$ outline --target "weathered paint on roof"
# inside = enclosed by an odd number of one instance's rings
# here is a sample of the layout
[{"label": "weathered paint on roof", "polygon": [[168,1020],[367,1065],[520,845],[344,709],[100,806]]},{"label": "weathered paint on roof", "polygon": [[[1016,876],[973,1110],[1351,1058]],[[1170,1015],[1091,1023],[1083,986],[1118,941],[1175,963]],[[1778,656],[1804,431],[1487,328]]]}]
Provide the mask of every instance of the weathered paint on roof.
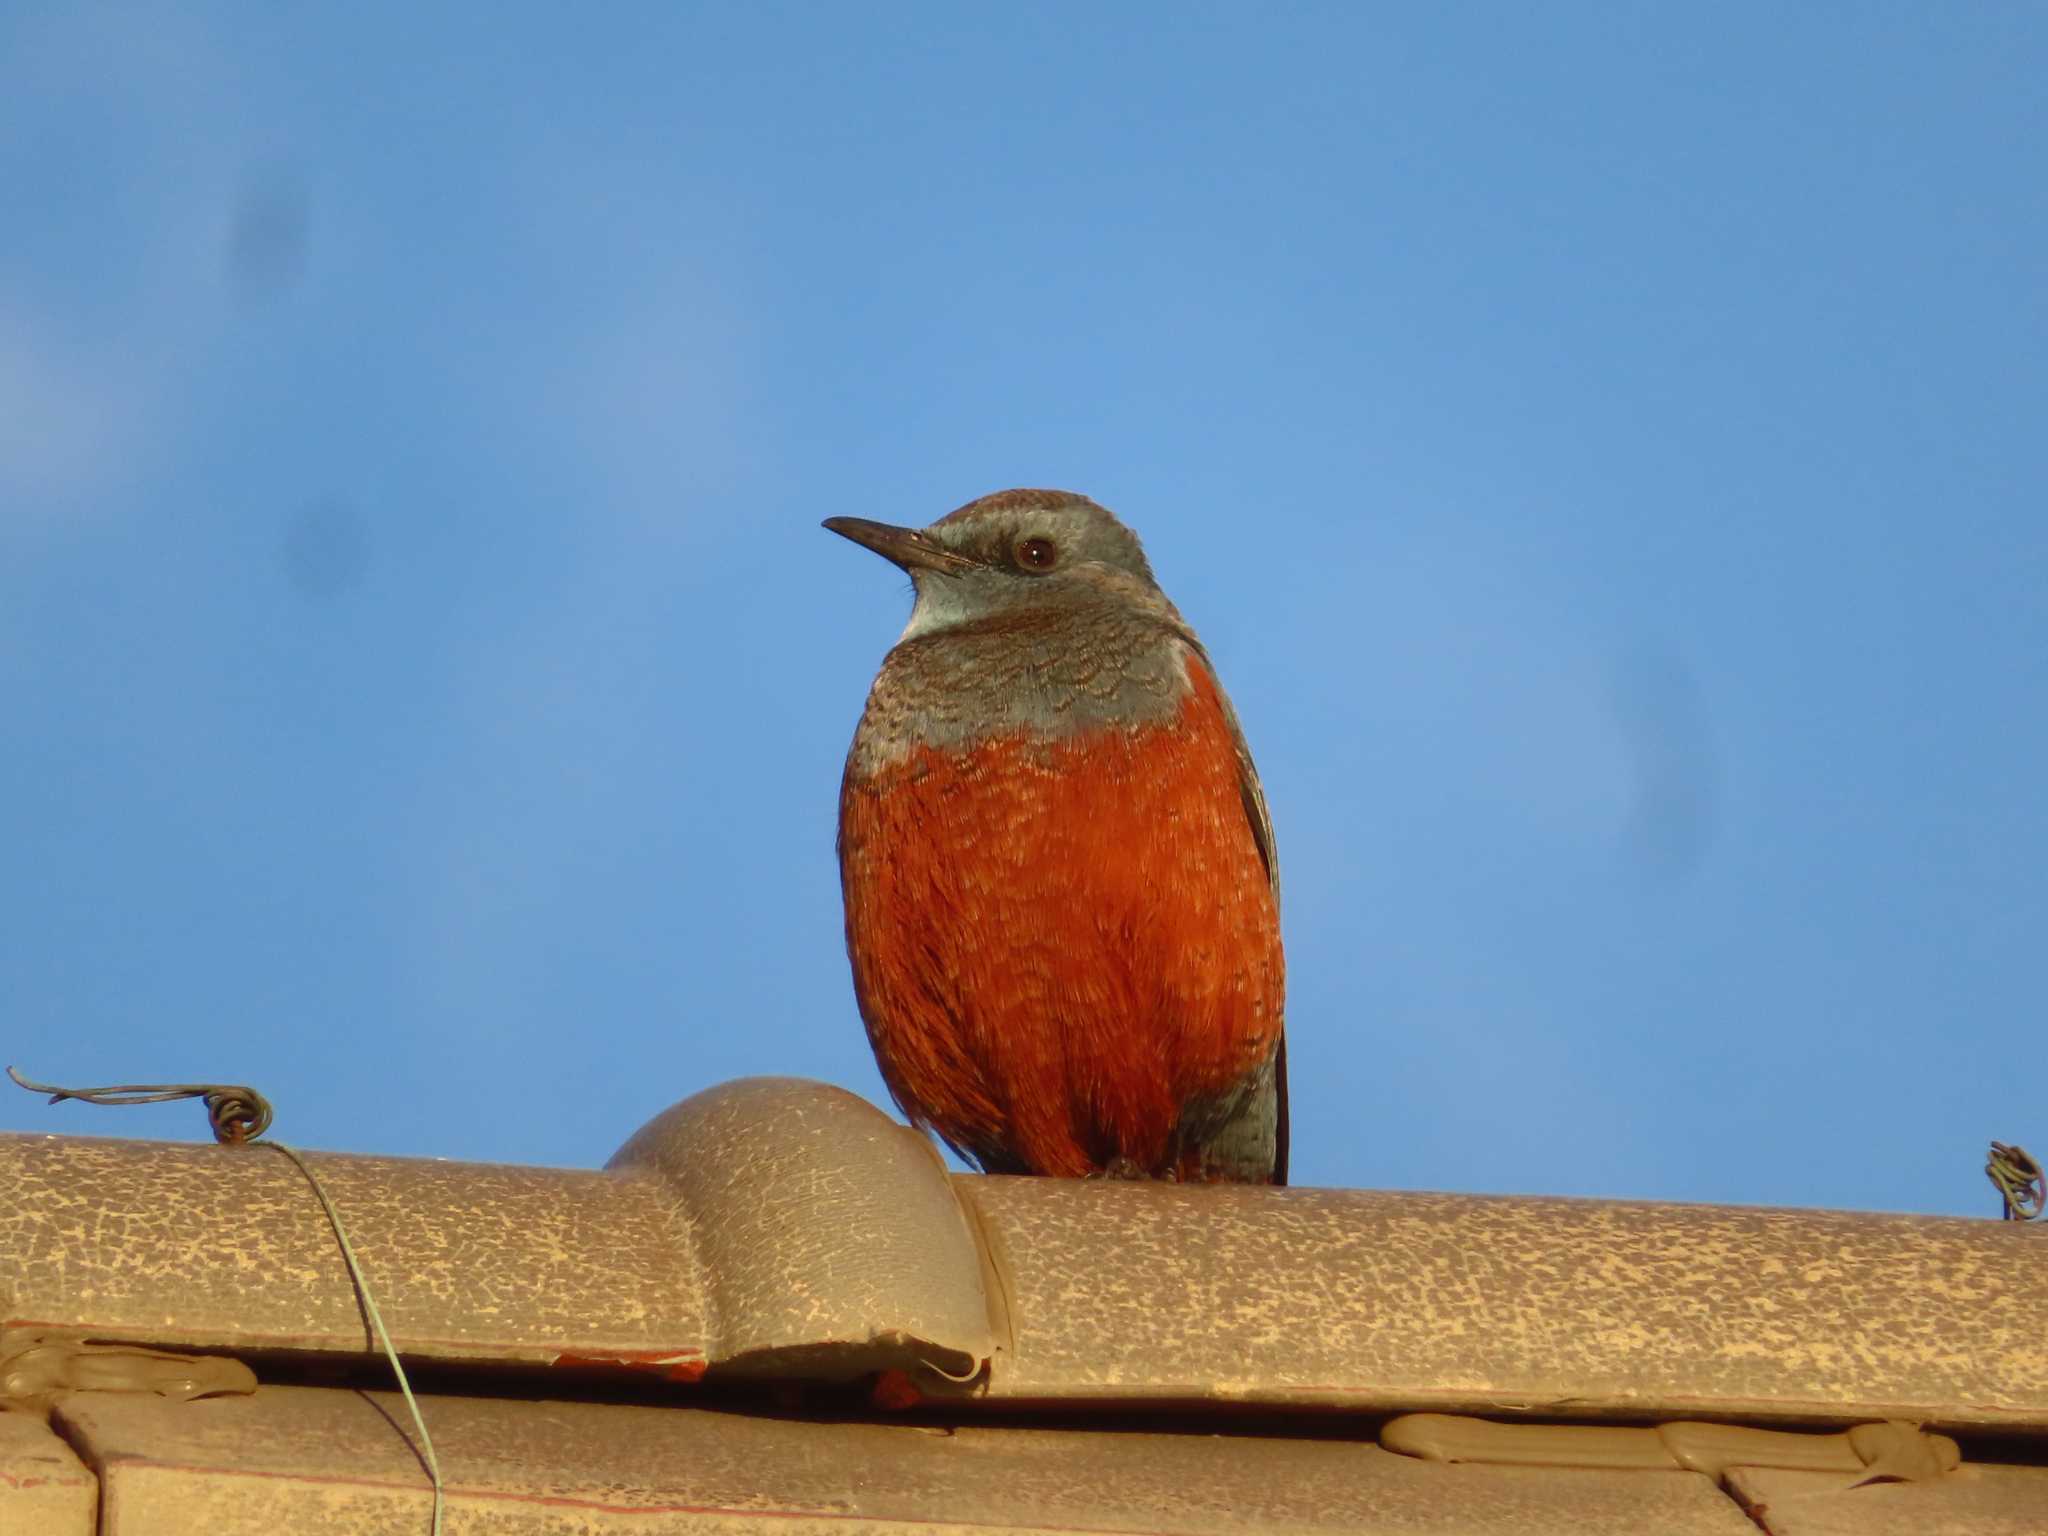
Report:
[{"label": "weathered paint on roof", "polygon": [[[504,1533],[633,1532],[1169,1532],[1208,1536],[1277,1531],[1382,1536],[1752,1536],[1755,1528],[1706,1476],[1441,1466],[1344,1440],[809,1422],[684,1408],[443,1398],[432,1400],[432,1431],[450,1488],[449,1526]],[[353,1536],[421,1536],[429,1507],[419,1466],[391,1425],[406,1421],[397,1395],[267,1387],[255,1396],[182,1404],[98,1394],[61,1409],[66,1430],[106,1466],[109,1536],[266,1536],[279,1531],[347,1530]]]},{"label": "weathered paint on roof", "polygon": [[[1974,1464],[1968,1435],[2048,1436],[2048,1229],[2024,1224],[1830,1212],[949,1176],[927,1144],[850,1094],[789,1079],[715,1088],[656,1118],[602,1174],[314,1154],[308,1160],[342,1213],[401,1352],[416,1363],[491,1368],[500,1397],[424,1396],[458,1520],[489,1511],[493,1530],[1268,1530],[1459,1531],[1882,1532],[1855,1515],[1937,1520],[1897,1530],[1992,1532],[2042,1490],[2048,1467]],[[61,1440],[30,1414],[0,1414],[0,1524],[30,1512],[51,1532],[88,1531],[102,1487],[105,1530],[424,1530],[425,1481],[394,1399],[299,1383],[320,1356],[381,1371],[327,1219],[298,1167],[262,1149],[0,1136],[0,1353],[17,1407],[50,1405]],[[1846,1427],[1885,1417],[1923,1422],[1965,1438],[1960,1471],[1950,1442],[1901,1429],[1876,1438],[1923,1454],[1911,1492],[1849,1486],[1882,1469],[1780,1474],[1743,1462],[1773,1436],[1709,1431],[1715,1473],[1429,1463],[1373,1443],[1387,1416],[1420,1409],[1617,1426],[1698,1417],[1734,1424]],[[759,1378],[802,1384],[869,1381],[872,1423],[732,1411],[736,1383]],[[1615,1435],[1500,1437],[1449,1425],[1422,1452],[1487,1461],[1567,1460]],[[665,1381],[674,1406],[584,1402],[607,1374]],[[267,1384],[248,1395],[246,1373],[151,1359],[132,1345],[236,1356]],[[111,1390],[124,1360],[148,1366],[138,1390],[244,1389],[192,1403]],[[1684,1435],[1661,1434],[1681,1466],[1700,1465]],[[1841,1441],[1793,1448],[1847,1467]],[[82,1339],[124,1347],[67,1357]],[[919,1404],[923,1423],[885,1422]]]},{"label": "weathered paint on roof", "polygon": [[[641,1131],[607,1174],[320,1155],[311,1160],[342,1212],[401,1351],[437,1362],[613,1363],[685,1379],[700,1371],[813,1379],[901,1369],[924,1397],[1024,1403],[1258,1404],[1392,1413],[1425,1409],[1598,1418],[1725,1417],[1799,1423],[1902,1417],[1947,1427],[2048,1432],[2048,1228],[1952,1218],[1443,1195],[949,1176],[925,1143],[849,1093],[789,1080],[754,1080],[699,1094]],[[12,1136],[0,1144],[0,1327],[234,1353],[286,1350],[362,1355],[369,1341],[330,1228],[296,1167],[259,1149]]]},{"label": "weathered paint on roof", "polygon": [[0,1531],[36,1536],[93,1536],[97,1520],[99,1481],[66,1443],[38,1415],[0,1411]]}]

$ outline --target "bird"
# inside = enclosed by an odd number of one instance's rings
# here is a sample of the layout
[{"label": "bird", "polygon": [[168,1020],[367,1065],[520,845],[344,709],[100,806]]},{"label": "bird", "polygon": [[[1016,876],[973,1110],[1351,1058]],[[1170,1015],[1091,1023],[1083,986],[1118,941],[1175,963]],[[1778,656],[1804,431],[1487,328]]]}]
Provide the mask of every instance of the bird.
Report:
[{"label": "bird", "polygon": [[915,595],[907,626],[881,663],[848,753],[841,785],[837,847],[854,996],[883,1079],[907,1118],[988,1174],[1286,1184],[1289,1137],[1278,872],[1268,806],[1239,722],[1203,645],[1158,584],[1137,536],[1107,508],[1071,491],[1016,489],[983,496],[920,528],[837,515],[822,524],[908,573]]}]

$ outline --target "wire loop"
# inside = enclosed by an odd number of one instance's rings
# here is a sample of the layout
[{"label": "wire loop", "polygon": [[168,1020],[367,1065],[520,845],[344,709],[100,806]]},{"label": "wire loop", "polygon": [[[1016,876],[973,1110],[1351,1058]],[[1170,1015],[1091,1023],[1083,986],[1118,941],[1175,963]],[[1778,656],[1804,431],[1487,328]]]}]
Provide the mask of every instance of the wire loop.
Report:
[{"label": "wire loop", "polygon": [[273,1109],[264,1096],[248,1085],[208,1084],[125,1085],[72,1089],[32,1081],[10,1065],[5,1072],[17,1085],[31,1092],[48,1094],[51,1105],[70,1100],[113,1106],[169,1102],[196,1098],[204,1100],[215,1139],[222,1144],[238,1144],[260,1138],[273,1122]]},{"label": "wire loop", "polygon": [[2048,1205],[2048,1179],[2039,1163],[2021,1147],[1993,1140],[1984,1172],[1998,1190],[2003,1202],[2003,1216],[2005,1220],[2022,1221],[2039,1219]]}]

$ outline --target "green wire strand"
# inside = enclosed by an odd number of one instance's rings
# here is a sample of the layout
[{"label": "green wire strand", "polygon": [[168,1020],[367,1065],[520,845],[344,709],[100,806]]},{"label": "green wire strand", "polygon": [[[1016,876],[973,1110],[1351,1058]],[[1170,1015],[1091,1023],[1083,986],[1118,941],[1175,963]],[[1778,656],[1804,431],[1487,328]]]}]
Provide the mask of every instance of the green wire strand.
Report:
[{"label": "green wire strand", "polygon": [[289,1159],[305,1176],[330,1221],[364,1311],[389,1362],[420,1438],[422,1462],[432,1482],[433,1500],[431,1536],[441,1536],[445,1498],[443,1480],[436,1453],[422,1413],[372,1293],[366,1281],[337,1208],[300,1152],[279,1140],[270,1139],[250,1143],[272,1149]]}]

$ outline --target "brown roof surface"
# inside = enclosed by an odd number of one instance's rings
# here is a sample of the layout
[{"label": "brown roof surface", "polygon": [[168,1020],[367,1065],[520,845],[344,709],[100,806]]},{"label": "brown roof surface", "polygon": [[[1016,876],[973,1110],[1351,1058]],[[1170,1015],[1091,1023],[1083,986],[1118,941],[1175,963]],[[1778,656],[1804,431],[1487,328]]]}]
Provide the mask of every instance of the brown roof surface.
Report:
[{"label": "brown roof surface", "polygon": [[[432,1432],[450,1484],[449,1520],[457,1531],[474,1520],[494,1533],[585,1531],[1166,1531],[1231,1536],[1248,1530],[1446,1536],[1755,1536],[1755,1528],[1704,1475],[1448,1466],[1391,1454],[1367,1442],[1250,1437],[1224,1443],[1205,1435],[829,1423],[672,1407],[445,1398],[432,1400]],[[83,1395],[60,1410],[66,1431],[105,1457],[108,1507],[137,1531],[230,1536],[341,1529],[364,1536],[420,1536],[430,1506],[417,1463],[392,1425],[406,1421],[398,1395],[268,1386],[257,1394],[181,1404],[114,1394]]]},{"label": "brown roof surface", "polygon": [[[495,1529],[722,1528],[777,1518],[779,1528],[1145,1529],[1560,1530],[1833,1530],[1831,1510],[1910,1510],[1951,1489],[1956,1531],[1997,1531],[1998,1511],[2036,1497],[2048,1531],[2048,1469],[1977,1464],[1968,1435],[2048,1435],[2048,1229],[2023,1224],[1851,1213],[951,1176],[926,1142],[842,1090],[780,1078],[733,1083],[685,1101],[634,1136],[604,1174],[313,1154],[401,1352],[418,1365],[494,1369],[492,1399],[428,1394],[422,1402],[460,1511],[490,1505]],[[0,1415],[0,1528],[34,1497],[40,1529],[91,1528],[82,1455],[104,1481],[110,1530],[181,1529],[166,1510],[213,1510],[215,1532],[249,1508],[277,1529],[421,1529],[422,1471],[383,1399],[305,1383],[312,1359],[383,1375],[328,1221],[296,1166],[261,1148],[0,1136],[0,1395],[54,1416]],[[1689,1418],[1817,1428],[1906,1419],[1967,1437],[1961,1471],[1920,1453],[1912,1501],[1844,1472],[1762,1472],[1744,1461],[1790,1465],[1757,1430],[1708,1467],[1674,1434],[1664,1472],[1423,1462],[1375,1444],[1383,1420],[1418,1409],[1616,1425]],[[875,1404],[920,1405],[920,1424],[837,1422],[737,1411],[744,1382],[879,1384]],[[1500,1455],[1415,1421],[1389,1443],[1427,1455],[1575,1462],[1593,1441],[1535,1429]],[[255,1366],[260,1391],[178,1401],[227,1381],[138,1351],[78,1356],[67,1339],[229,1355]],[[608,1373],[623,1383],[665,1380],[677,1406],[598,1402]],[[299,1524],[339,1499],[353,1511],[344,1525]]]},{"label": "brown roof surface", "polygon": [[2048,1528],[2048,1467],[1968,1464],[1939,1482],[1881,1484],[1850,1488],[1823,1473],[1745,1467],[1729,1474],[1729,1490],[1762,1528],[1778,1536],[2041,1536]]},{"label": "brown roof surface", "polygon": [[95,1529],[99,1485],[96,1476],[86,1468],[68,1444],[37,1416],[0,1411],[0,1530],[45,1536],[89,1536]]}]

